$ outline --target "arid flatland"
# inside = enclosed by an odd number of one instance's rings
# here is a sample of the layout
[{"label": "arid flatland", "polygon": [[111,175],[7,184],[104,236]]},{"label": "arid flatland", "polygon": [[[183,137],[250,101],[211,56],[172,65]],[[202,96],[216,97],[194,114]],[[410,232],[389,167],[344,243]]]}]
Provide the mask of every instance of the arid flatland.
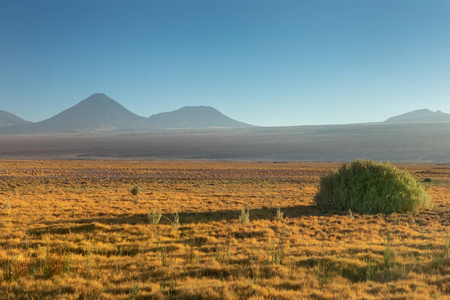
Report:
[{"label": "arid flatland", "polygon": [[[418,214],[363,215],[346,212],[327,212],[318,210],[312,203],[320,177],[341,165],[332,163],[186,162],[120,161],[110,160],[98,161],[2,160],[0,167],[0,299],[289,299],[442,299],[450,296],[450,195],[450,165],[405,164],[396,166],[406,169],[422,182],[432,198],[432,207]],[[249,209],[249,220],[245,219],[243,208]],[[130,193],[137,186],[137,196]],[[156,223],[160,211],[161,219]]]}]

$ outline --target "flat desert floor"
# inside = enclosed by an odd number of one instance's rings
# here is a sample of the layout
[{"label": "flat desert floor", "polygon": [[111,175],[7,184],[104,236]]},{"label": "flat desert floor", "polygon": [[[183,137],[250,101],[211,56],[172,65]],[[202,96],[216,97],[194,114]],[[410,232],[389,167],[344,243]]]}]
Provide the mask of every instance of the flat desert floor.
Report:
[{"label": "flat desert floor", "polygon": [[0,299],[414,299],[441,299],[450,297],[450,165],[399,165],[421,180],[432,198],[432,207],[418,214],[363,215],[346,212],[319,211],[312,202],[318,186],[319,178],[341,165],[329,163],[205,162],[98,161],[2,160],[0,167]]}]

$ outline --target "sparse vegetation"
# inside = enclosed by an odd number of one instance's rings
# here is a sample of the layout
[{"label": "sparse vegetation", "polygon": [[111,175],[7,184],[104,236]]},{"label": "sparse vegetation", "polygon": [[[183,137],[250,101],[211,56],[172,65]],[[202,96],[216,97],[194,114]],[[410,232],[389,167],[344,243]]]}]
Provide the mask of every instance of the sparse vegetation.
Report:
[{"label": "sparse vegetation", "polygon": [[341,210],[339,211],[349,210],[359,213],[371,213],[416,212],[427,206],[430,202],[430,197],[423,188],[419,181],[407,172],[387,163],[376,163],[372,161],[364,160],[357,160],[349,164],[345,164],[336,172],[328,175],[321,178],[319,190],[314,199],[317,206],[322,209]]},{"label": "sparse vegetation", "polygon": [[250,224],[250,210],[244,206],[242,206],[240,216],[239,214],[239,218],[241,222],[242,226],[246,227],[247,226]]},{"label": "sparse vegetation", "polygon": [[[313,200],[321,176],[338,164],[288,163],[147,162],[119,161],[100,162],[90,161],[1,161],[0,208],[12,202],[11,209],[0,209],[0,299],[316,299],[423,299],[445,299],[449,297],[449,252],[450,166],[401,165],[412,173],[433,178],[427,191],[433,198],[434,208],[415,214],[360,214],[348,209],[339,215],[317,209]],[[130,194],[130,182],[152,191],[151,197],[142,196],[138,204],[132,202],[136,197]],[[243,227],[240,217],[243,207],[249,218],[251,226]]]},{"label": "sparse vegetation", "polygon": [[152,225],[157,225],[159,222],[162,216],[161,211],[156,211],[154,208],[151,213],[148,210],[147,212],[147,216],[149,223],[154,224]]},{"label": "sparse vegetation", "polygon": [[277,207],[276,214],[276,216],[277,220],[281,221],[283,220],[284,212],[282,212],[280,207]]},{"label": "sparse vegetation", "polygon": [[172,232],[173,231],[177,231],[180,227],[179,215],[178,211],[175,211],[174,215],[173,213],[173,219],[171,225]]}]

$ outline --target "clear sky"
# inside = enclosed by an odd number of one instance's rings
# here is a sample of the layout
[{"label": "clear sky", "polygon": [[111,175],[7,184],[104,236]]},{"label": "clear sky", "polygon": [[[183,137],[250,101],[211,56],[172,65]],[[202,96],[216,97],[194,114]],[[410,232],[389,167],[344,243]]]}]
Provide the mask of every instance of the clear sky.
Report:
[{"label": "clear sky", "polygon": [[391,116],[422,108],[450,112],[450,0],[357,0],[351,1],[227,0],[181,1],[165,0],[154,1],[74,0],[0,0],[0,108],[33,122],[46,119],[76,104],[96,92],[104,93],[133,112],[146,117],[161,112],[174,110],[187,105],[210,105],[238,121],[267,126],[357,123],[382,121]]}]

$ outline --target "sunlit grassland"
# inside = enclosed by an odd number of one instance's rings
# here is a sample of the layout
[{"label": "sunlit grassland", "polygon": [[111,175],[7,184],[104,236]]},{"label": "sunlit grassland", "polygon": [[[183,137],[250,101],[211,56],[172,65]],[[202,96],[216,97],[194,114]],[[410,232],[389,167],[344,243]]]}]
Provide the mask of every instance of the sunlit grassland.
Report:
[{"label": "sunlit grassland", "polygon": [[[318,210],[312,203],[320,178],[339,164],[317,163],[164,162],[123,161],[0,161],[0,299],[30,298],[39,299],[140,299],[202,299],[293,299],[300,298],[329,299],[430,298],[441,299],[450,295],[449,231],[450,217],[450,165],[401,165],[423,182],[432,199],[432,207],[417,214],[366,215],[343,212],[327,212]],[[243,224],[242,207],[249,209],[248,224]],[[151,213],[162,213],[158,224],[152,220]],[[134,195],[130,192],[137,185],[140,191]],[[178,215],[180,226],[173,226]]]}]

